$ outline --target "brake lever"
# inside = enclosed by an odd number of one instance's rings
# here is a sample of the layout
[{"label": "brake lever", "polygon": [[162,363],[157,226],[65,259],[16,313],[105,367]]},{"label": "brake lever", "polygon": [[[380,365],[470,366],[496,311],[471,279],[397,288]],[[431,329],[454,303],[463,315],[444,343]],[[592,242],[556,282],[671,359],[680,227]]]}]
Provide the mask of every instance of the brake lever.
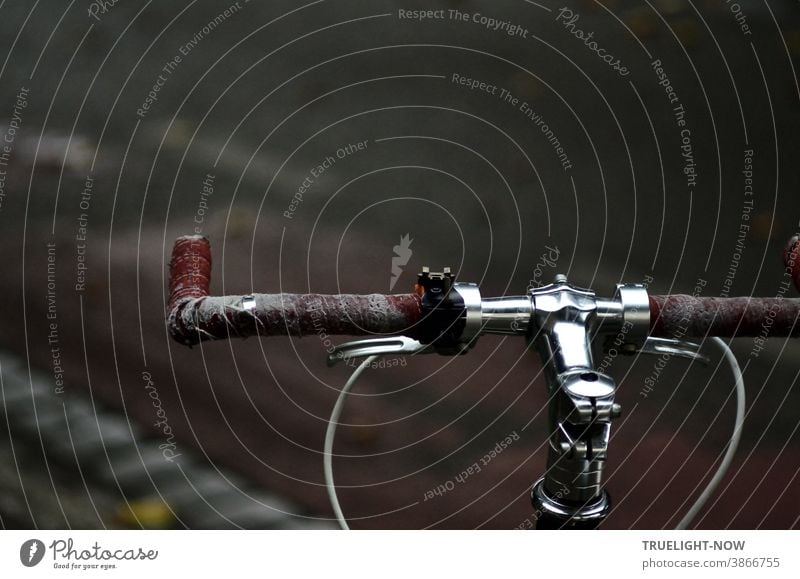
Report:
[{"label": "brake lever", "polygon": [[[686,358],[695,361],[697,361],[706,366],[710,363],[710,359],[701,352],[702,345],[698,343],[669,338],[661,338],[648,336],[641,345],[628,348],[623,348],[619,351],[626,355],[642,354],[651,355],[666,355]],[[607,354],[610,347],[606,346],[604,350]]]},{"label": "brake lever", "polygon": [[365,339],[345,343],[335,346],[327,357],[327,366],[333,366],[339,362],[346,361],[356,358],[363,358],[375,355],[410,355],[436,353],[431,344],[423,344],[416,340],[405,336],[396,336],[396,337]]}]

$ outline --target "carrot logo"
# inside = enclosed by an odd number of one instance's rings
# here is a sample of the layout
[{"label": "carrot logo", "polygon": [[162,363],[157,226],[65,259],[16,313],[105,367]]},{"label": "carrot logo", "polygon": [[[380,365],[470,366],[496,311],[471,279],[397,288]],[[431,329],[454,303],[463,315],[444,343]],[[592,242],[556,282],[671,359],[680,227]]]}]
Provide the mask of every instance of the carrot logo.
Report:
[{"label": "carrot logo", "polygon": [[403,271],[403,266],[407,265],[413,253],[410,246],[414,239],[410,239],[410,234],[406,234],[401,236],[399,244],[394,246],[393,248],[395,255],[392,259],[392,268],[389,289],[391,292]]},{"label": "carrot logo", "polygon": [[20,559],[22,564],[27,567],[33,567],[40,563],[44,556],[45,552],[45,546],[43,542],[37,539],[30,539],[23,543],[20,549]]}]

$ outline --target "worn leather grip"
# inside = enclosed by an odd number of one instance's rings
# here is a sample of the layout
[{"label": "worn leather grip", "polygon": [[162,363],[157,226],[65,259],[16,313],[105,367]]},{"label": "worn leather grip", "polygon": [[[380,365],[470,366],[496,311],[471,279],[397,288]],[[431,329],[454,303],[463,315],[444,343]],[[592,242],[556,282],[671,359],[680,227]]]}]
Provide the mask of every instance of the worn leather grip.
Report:
[{"label": "worn leather grip", "polygon": [[732,298],[698,297],[677,294],[666,296],[650,295],[651,335],[659,337],[681,337],[698,338],[707,336],[730,337],[800,337],[800,300],[787,298],[756,298],[742,297]]},{"label": "worn leather grip", "polygon": [[340,334],[346,335],[401,334],[414,336],[415,327],[422,315],[419,296],[415,294],[386,295],[380,294],[357,295],[349,294],[334,295],[318,294],[256,294],[251,296],[237,295],[214,297],[208,295],[211,269],[211,254],[208,240],[200,236],[187,236],[176,239],[170,264],[168,328],[172,337],[181,344],[194,345],[205,340],[215,340],[236,337],[287,335],[300,336],[312,334],[323,336]]}]

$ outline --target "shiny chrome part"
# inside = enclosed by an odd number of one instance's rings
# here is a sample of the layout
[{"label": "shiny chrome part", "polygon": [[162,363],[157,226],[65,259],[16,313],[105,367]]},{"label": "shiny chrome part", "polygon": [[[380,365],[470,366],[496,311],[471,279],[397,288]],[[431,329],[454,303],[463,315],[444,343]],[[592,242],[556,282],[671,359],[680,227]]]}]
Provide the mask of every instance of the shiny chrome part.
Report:
[{"label": "shiny chrome part", "polygon": [[532,302],[530,296],[511,296],[499,298],[482,299],[481,317],[482,333],[489,334],[512,335],[516,334],[523,335],[527,334],[533,310]]},{"label": "shiny chrome part", "polygon": [[572,396],[586,398],[604,398],[613,395],[616,387],[614,381],[607,376],[593,371],[578,370],[577,372],[560,374],[559,378],[562,382],[560,386]]},{"label": "shiny chrome part", "polygon": [[593,365],[590,340],[587,331],[594,326],[596,318],[596,305],[594,292],[572,286],[565,282],[561,282],[531,290],[534,312],[535,330],[539,335],[535,342],[545,362],[552,365],[556,375],[576,368],[592,369]]},{"label": "shiny chrome part", "polygon": [[623,312],[623,307],[621,302],[617,300],[613,300],[598,298],[596,301],[598,320],[604,324],[604,328],[609,329],[617,329],[622,326]]},{"label": "shiny chrome part", "polygon": [[457,282],[453,285],[453,289],[462,297],[465,307],[466,324],[463,332],[461,336],[461,341],[470,342],[481,333],[482,318],[482,302],[480,292],[477,284]]},{"label": "shiny chrome part", "polygon": [[648,337],[642,346],[635,351],[636,353],[656,355],[667,355],[681,357],[701,362],[705,365],[710,364],[710,359],[706,356],[700,353],[701,345],[697,343],[667,338]]},{"label": "shiny chrome part", "polygon": [[327,366],[332,366],[339,362],[374,355],[410,355],[424,353],[433,353],[434,350],[414,339],[404,336],[395,337],[367,339],[344,343],[335,347],[327,357]]},{"label": "shiny chrome part", "polygon": [[544,360],[550,398],[550,437],[547,474],[534,488],[532,497],[536,510],[566,519],[599,521],[606,516],[608,503],[602,480],[610,435],[611,420],[621,413],[620,405],[614,403],[615,383],[611,377],[595,370],[590,342],[602,318],[604,330],[617,331],[624,323],[625,307],[621,300],[609,301],[597,300],[593,291],[570,285],[564,276],[557,276],[554,284],[531,290],[533,310],[530,338]]},{"label": "shiny chrome part", "polygon": [[532,502],[537,513],[548,515],[567,521],[582,522],[605,518],[610,508],[610,503],[607,495],[604,491],[597,499],[589,504],[577,503],[573,504],[574,500],[566,493],[566,489],[562,488],[552,493],[545,488],[545,479],[541,478],[535,483],[531,492]]},{"label": "shiny chrome part", "polygon": [[641,284],[618,284],[614,301],[620,303],[622,308],[622,324],[630,328],[627,334],[628,338],[635,342],[640,342],[646,338],[650,329],[650,307],[648,294],[645,286]]}]

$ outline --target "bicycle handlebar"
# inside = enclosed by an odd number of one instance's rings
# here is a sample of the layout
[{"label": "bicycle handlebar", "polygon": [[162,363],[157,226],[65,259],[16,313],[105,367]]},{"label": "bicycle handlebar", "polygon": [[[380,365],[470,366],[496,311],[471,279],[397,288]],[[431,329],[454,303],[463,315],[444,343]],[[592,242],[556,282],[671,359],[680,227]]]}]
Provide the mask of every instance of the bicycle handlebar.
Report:
[{"label": "bicycle handlebar", "polygon": [[[598,333],[621,335],[610,341],[626,353],[669,353],[700,360],[699,345],[671,337],[800,336],[800,299],[718,298],[683,295],[649,296],[644,286],[636,284],[619,285],[613,299],[596,298],[594,292],[569,284],[565,275],[557,275],[553,284],[531,290],[525,295],[483,299],[476,284],[457,283],[448,268],[437,274],[424,267],[418,278],[417,293],[396,295],[263,294],[210,297],[211,248],[206,237],[192,236],[177,239],[170,264],[169,328],[173,339],[190,346],[204,340],[257,335],[351,334],[393,334],[405,337],[353,342],[336,346],[327,360],[397,353],[434,351],[447,355],[465,353],[480,334],[512,334],[525,337],[538,352],[547,370],[550,438],[546,473],[531,488],[531,501],[538,515],[540,528],[596,528],[609,512],[610,501],[601,481],[610,442],[611,421],[621,414],[621,406],[614,401],[616,382],[593,363],[592,351]],[[798,284],[798,240],[793,238],[785,254],[786,270]]]},{"label": "bicycle handlebar", "polygon": [[[209,297],[211,257],[209,240],[201,236],[185,236],[176,239],[170,264],[168,325],[172,338],[185,345],[194,345],[202,341],[237,337],[287,335],[299,336],[323,332],[332,335],[404,334],[413,337],[423,314],[420,296],[414,293],[393,295],[373,294],[364,295],[284,294],[262,294]],[[698,297],[678,294],[666,296],[650,295],[650,335],[657,337],[717,337],[800,336],[800,299],[739,297],[735,298]],[[794,237],[785,254],[786,265],[796,284],[800,284],[800,243]]]}]

